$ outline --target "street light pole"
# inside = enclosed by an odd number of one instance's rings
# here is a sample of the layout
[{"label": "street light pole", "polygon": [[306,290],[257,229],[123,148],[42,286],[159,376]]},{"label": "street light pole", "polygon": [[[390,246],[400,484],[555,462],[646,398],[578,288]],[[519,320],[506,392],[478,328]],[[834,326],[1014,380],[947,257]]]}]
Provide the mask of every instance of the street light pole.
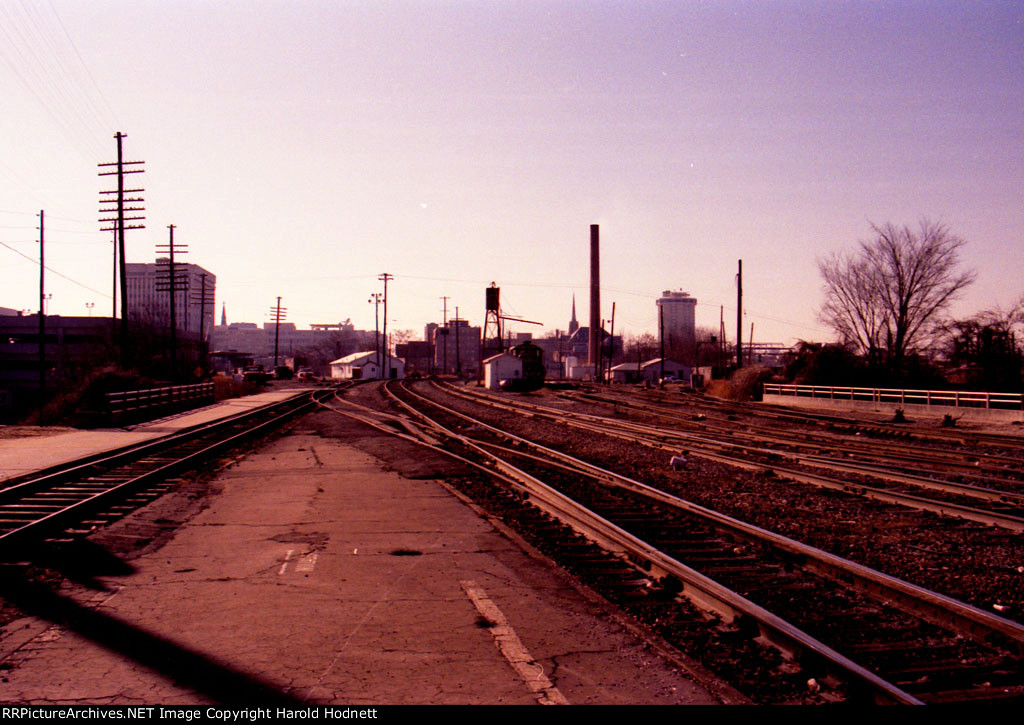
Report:
[{"label": "street light pole", "polygon": [[379,332],[379,306],[382,296],[380,293],[372,293],[368,302],[375,305],[375,351],[378,374],[380,374],[381,368],[380,333]]},{"label": "street light pole", "polygon": [[[383,335],[383,344],[387,347],[387,300],[388,302],[387,289],[388,281],[393,279],[393,275],[387,273],[383,273],[377,278],[384,282],[384,312]],[[385,348],[385,366],[387,370],[384,378],[390,378],[390,351]]]}]

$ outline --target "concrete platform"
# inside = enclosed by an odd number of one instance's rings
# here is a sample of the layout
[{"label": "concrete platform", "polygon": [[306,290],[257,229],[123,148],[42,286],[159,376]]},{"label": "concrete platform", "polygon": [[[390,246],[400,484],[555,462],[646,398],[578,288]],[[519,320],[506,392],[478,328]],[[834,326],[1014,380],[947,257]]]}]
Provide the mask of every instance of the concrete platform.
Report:
[{"label": "concrete platform", "polygon": [[[716,704],[722,700],[633,634],[604,605],[588,597],[544,561],[529,555],[436,480],[403,478],[343,438],[322,436],[300,424],[294,433],[278,439],[209,481],[203,509],[187,517],[168,539],[148,545],[135,557],[122,557],[76,577],[91,586],[68,585],[55,597],[3,587],[0,592],[33,615],[8,625],[0,638],[0,702],[39,704],[257,704],[275,702],[360,705],[399,704]],[[94,545],[128,537],[168,515],[157,502],[109,528]]]},{"label": "concrete platform", "polygon": [[83,457],[117,449],[227,417],[313,390],[291,388],[232,399],[174,416],[126,428],[70,431],[50,435],[46,434],[11,438],[0,438],[0,484],[6,479],[28,474]]}]

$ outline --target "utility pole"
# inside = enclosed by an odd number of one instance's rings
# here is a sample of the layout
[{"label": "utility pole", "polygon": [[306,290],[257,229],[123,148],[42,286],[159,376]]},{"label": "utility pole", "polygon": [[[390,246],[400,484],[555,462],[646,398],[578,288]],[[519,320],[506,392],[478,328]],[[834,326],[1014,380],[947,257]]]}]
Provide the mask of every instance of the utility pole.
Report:
[{"label": "utility pole", "polygon": [[659,328],[660,350],[660,378],[659,382],[665,378],[665,344],[664,325],[663,314],[664,306],[659,304]]},{"label": "utility pole", "polygon": [[[172,380],[176,381],[178,376],[177,363],[177,291],[184,291],[187,287],[187,279],[181,276],[181,272],[177,269],[175,261],[175,252],[187,253],[187,248],[174,242],[174,224],[168,225],[169,233],[169,241],[164,244],[157,244],[157,262],[158,269],[156,283],[156,290],[169,292],[169,320],[171,365],[170,370]],[[167,257],[159,256],[166,253]]]},{"label": "utility pole", "polygon": [[[102,227],[101,231],[112,231],[116,233],[115,256],[119,262],[121,297],[121,341],[122,363],[128,365],[128,312],[124,230],[144,228],[142,224],[125,226],[127,221],[143,221],[145,216],[125,216],[126,212],[131,213],[145,211],[143,206],[125,206],[126,203],[144,202],[142,197],[126,198],[125,193],[140,193],[145,189],[124,189],[124,174],[143,173],[142,165],[144,161],[123,161],[123,140],[127,135],[117,131],[114,137],[117,142],[117,162],[97,164],[101,168],[116,167],[113,171],[100,171],[99,176],[117,175],[117,190],[100,191],[100,214],[116,214],[116,216],[100,218],[99,222],[114,224],[109,227]],[[127,166],[136,166],[140,168],[124,168]],[[112,198],[103,194],[116,195]]]},{"label": "utility pole", "polygon": [[443,325],[442,329],[443,333],[443,362],[442,375],[447,374],[447,345],[448,333],[447,308],[447,300],[451,298],[447,296],[442,296],[443,304]]},{"label": "utility pole", "polygon": [[613,366],[614,350],[615,343],[614,342],[614,331],[615,321],[616,303],[613,301],[609,343],[610,343],[608,357],[608,366],[607,379],[610,384],[611,380],[611,370]]},{"label": "utility pole", "polygon": [[44,243],[45,235],[44,229],[45,225],[45,215],[42,209],[39,214],[40,222],[39,230],[40,256],[40,275],[39,292],[40,298],[39,307],[38,326],[39,382],[39,426],[43,425],[45,398],[45,379],[46,375],[45,354],[45,265]]},{"label": "utility pole", "polygon": [[191,304],[199,303],[200,309],[199,342],[200,367],[205,371],[207,370],[208,356],[208,345],[206,341],[205,318],[205,312],[208,303],[213,308],[215,300],[215,291],[212,287],[207,289],[207,279],[208,275],[204,273],[201,278],[201,287],[197,298],[194,289],[192,292]]},{"label": "utility pole", "polygon": [[271,308],[271,315],[272,319],[275,323],[275,334],[274,363],[275,373],[278,366],[279,350],[279,328],[280,324],[286,316],[287,308],[281,308],[281,297],[278,295],[276,307]]},{"label": "utility pole", "polygon": [[115,230],[112,241],[113,253],[112,290],[112,314],[111,321],[112,325],[111,332],[111,338],[112,342],[116,338],[117,326],[117,287],[118,275],[117,234]]},{"label": "utility pole", "polygon": [[456,374],[461,378],[461,349],[459,333],[460,333],[459,326],[460,319],[459,316],[459,309],[456,305],[455,323],[456,335]]},{"label": "utility pole", "polygon": [[724,322],[724,305],[720,305],[720,318],[719,341],[719,346],[717,360],[718,366],[723,369],[723,370],[720,374],[724,376],[724,367],[726,340],[726,330]]},{"label": "utility pole", "polygon": [[588,365],[593,366],[595,382],[599,382],[601,377],[598,362],[600,351],[600,340],[601,330],[599,326],[600,318],[600,302],[599,225],[593,223],[590,227],[590,310],[588,350]]},{"label": "utility pole", "polygon": [[381,344],[379,328],[379,307],[382,297],[381,293],[372,293],[368,302],[375,305],[375,351],[378,374],[382,371],[381,362]]},{"label": "utility pole", "polygon": [[739,260],[738,267],[738,272],[736,276],[737,292],[737,370],[743,367],[742,340],[742,260]]},{"label": "utility pole", "polygon": [[637,377],[639,378],[642,371],[642,363],[643,365],[641,345],[638,338],[636,345],[637,363],[638,367],[637,370]]},{"label": "utility pole", "polygon": [[[388,281],[393,279],[393,275],[387,273],[383,273],[377,278],[384,282],[384,314],[383,331],[384,345],[388,346],[387,329],[387,300],[388,302],[387,289]],[[390,350],[385,350],[385,360],[386,374],[383,376],[387,379],[390,379]]]}]

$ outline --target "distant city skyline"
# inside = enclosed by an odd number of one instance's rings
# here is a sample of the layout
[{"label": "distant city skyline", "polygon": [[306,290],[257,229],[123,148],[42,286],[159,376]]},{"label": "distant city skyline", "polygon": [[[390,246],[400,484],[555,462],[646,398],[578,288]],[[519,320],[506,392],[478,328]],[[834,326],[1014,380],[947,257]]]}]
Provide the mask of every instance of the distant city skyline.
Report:
[{"label": "distant city skyline", "polygon": [[217,310],[226,302],[228,320],[264,323],[278,295],[299,327],[351,319],[358,329],[373,329],[378,275],[390,272],[388,329],[422,330],[456,309],[475,326],[484,323],[484,289],[496,282],[507,314],[545,323],[511,326],[538,335],[567,327],[575,294],[580,324],[587,325],[589,225],[601,225],[602,316],[616,308],[616,335],[657,334],[657,299],[664,290],[684,290],[697,299],[696,325],[717,329],[721,314],[735,339],[737,261],[743,259],[743,340],[790,342],[834,337],[817,319],[822,287],[815,260],[869,238],[871,222],[916,225],[922,217],[942,222],[966,241],[964,262],[979,278],[951,311],[960,318],[990,307],[1009,307],[1023,294],[1018,258],[1024,234],[1024,153],[1024,6],[1006,2],[814,1],[627,2],[623,0],[497,2],[262,0],[246,3],[39,0],[0,7],[0,75],[6,95],[0,173],[0,307],[38,309],[38,212],[46,210],[49,313],[64,315],[110,314],[111,234],[100,232],[98,164],[115,160],[114,133],[123,131],[126,160],[145,160],[145,229],[127,232],[128,262],[152,262],[172,223],[192,262],[217,275]]}]

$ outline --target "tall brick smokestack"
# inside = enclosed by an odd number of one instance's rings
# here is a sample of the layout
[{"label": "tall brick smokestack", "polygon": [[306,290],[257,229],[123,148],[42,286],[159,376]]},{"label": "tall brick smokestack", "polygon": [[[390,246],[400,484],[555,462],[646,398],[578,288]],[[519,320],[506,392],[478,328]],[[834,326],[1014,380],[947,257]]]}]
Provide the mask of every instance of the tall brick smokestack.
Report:
[{"label": "tall brick smokestack", "polygon": [[590,278],[590,309],[588,361],[590,365],[594,366],[596,381],[600,339],[601,332],[600,327],[601,322],[600,313],[600,275],[599,252],[599,225],[593,224],[590,228],[590,261],[591,265]]}]

